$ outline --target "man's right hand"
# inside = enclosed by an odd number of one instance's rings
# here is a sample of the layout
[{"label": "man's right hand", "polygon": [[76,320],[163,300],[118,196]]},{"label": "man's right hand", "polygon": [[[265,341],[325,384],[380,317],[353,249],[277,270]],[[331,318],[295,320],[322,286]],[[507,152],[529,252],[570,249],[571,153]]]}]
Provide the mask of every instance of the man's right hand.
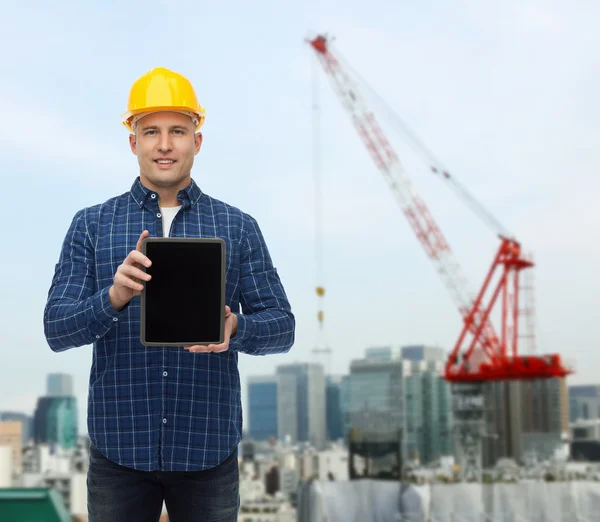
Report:
[{"label": "man's right hand", "polygon": [[109,297],[111,305],[116,311],[120,311],[133,297],[140,294],[144,287],[139,280],[149,281],[152,277],[142,270],[141,266],[151,267],[151,261],[142,252],[142,243],[143,239],[149,236],[149,232],[144,229],[137,242],[136,249],[131,251],[116,271],[113,284],[109,290]]}]

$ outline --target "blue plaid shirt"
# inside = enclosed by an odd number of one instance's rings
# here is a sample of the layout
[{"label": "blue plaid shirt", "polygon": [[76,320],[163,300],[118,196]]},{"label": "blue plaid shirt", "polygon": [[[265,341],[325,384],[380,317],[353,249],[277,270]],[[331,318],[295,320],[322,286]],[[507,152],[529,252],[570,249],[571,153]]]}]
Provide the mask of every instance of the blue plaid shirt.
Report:
[{"label": "blue plaid shirt", "polygon": [[203,193],[194,181],[177,195],[182,207],[173,220],[169,236],[175,237],[219,237],[226,241],[226,303],[238,316],[237,334],[230,340],[229,350],[221,353],[190,353],[182,348],[166,347],[146,347],[140,343],[140,297],[135,297],[121,312],[114,311],[107,295],[116,270],[136,244],[141,233],[147,228],[151,237],[163,236],[158,194],[145,188],[138,177],[130,190],[101,204],[78,211],[69,227],[52,280],[44,313],[44,329],[49,346],[55,353],[93,343],[93,360],[89,382],[88,429],[91,441],[101,452],[116,463],[141,470],[189,471],[202,470],[218,464],[234,451],[242,436],[241,390],[238,369],[238,352],[260,355],[288,352],[294,342],[295,319],[276,269],[273,264],[257,222],[249,215]]}]

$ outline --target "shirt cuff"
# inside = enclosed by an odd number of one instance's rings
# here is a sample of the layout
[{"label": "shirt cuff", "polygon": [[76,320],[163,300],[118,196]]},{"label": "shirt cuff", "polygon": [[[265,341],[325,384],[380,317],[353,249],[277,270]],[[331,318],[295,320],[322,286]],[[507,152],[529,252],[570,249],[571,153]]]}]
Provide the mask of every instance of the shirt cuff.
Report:
[{"label": "shirt cuff", "polygon": [[236,314],[238,320],[237,329],[235,335],[230,338],[229,349],[240,351],[242,352],[252,338],[254,333],[254,323],[251,317],[241,314]]},{"label": "shirt cuff", "polygon": [[109,329],[117,322],[127,307],[129,303],[120,311],[116,311],[110,303],[109,292],[110,287],[105,287],[93,297],[91,306],[88,310],[89,314],[88,321],[88,326],[91,332],[96,334],[96,339],[106,334]]}]

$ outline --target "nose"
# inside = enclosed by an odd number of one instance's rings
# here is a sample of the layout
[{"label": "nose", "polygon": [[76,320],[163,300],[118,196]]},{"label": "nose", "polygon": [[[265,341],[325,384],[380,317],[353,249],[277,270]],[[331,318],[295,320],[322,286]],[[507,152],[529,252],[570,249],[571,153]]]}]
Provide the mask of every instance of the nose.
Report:
[{"label": "nose", "polygon": [[159,140],[158,147],[159,152],[163,154],[171,151],[172,150],[172,146],[171,137],[169,132],[165,132],[167,133],[161,133],[160,136]]}]

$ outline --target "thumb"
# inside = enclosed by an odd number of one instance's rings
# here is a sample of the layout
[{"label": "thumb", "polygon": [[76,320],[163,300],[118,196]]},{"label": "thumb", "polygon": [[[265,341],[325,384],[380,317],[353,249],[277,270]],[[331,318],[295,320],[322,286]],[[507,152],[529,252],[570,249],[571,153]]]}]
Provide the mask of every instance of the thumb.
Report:
[{"label": "thumb", "polygon": [[140,235],[136,245],[136,250],[141,252],[142,250],[142,243],[145,238],[149,236],[149,234],[148,230],[144,230],[141,235]]},{"label": "thumb", "polygon": [[229,306],[226,305],[225,308],[225,318],[226,318],[231,314],[231,310]]}]

